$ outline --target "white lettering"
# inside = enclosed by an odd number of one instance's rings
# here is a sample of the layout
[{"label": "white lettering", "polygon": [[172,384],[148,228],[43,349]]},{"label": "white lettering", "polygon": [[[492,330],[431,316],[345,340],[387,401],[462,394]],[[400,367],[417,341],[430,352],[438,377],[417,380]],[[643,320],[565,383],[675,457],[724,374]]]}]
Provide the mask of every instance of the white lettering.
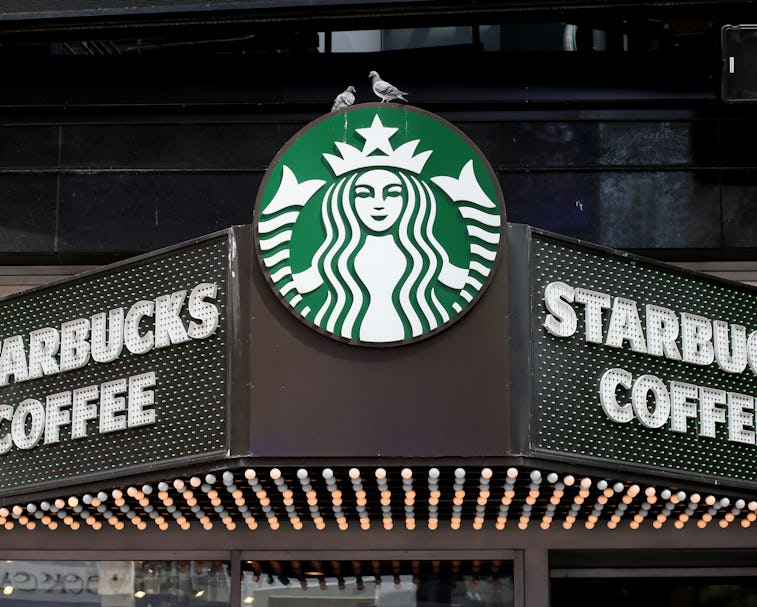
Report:
[{"label": "white lettering", "polygon": [[[45,406],[39,400],[31,398],[25,399],[16,407],[6,403],[0,404],[0,456],[9,452],[14,446],[19,449],[31,449],[38,446],[43,436],[45,445],[59,442],[66,436],[60,432],[64,426],[71,425],[71,440],[81,439],[94,432],[105,433],[154,424],[157,418],[155,393],[156,373],[152,371],[141,374],[49,395],[45,399]],[[88,423],[99,418],[98,425]]]},{"label": "white lettering", "polygon": [[153,331],[147,331],[144,335],[140,335],[139,330],[140,321],[144,317],[153,316],[155,305],[153,301],[140,301],[131,306],[125,317],[124,332],[124,342],[129,351],[135,354],[142,354],[151,350],[154,345]]},{"label": "white lettering", "polygon": [[611,308],[611,297],[607,294],[583,288],[576,288],[574,296],[575,302],[584,304],[585,308],[584,318],[585,332],[585,338],[587,342],[602,343],[603,327],[603,321],[602,310]]},{"label": "white lettering", "polygon": [[14,378],[14,381],[19,382],[24,381],[28,379],[28,368],[23,340],[23,336],[12,336],[4,340],[2,346],[2,352],[0,355],[0,386],[8,385],[11,374]]},{"label": "white lettering", "polygon": [[729,324],[723,321],[715,320],[713,323],[713,335],[714,357],[721,369],[733,373],[740,373],[744,371],[747,363],[746,347],[746,328],[737,324],[730,325],[731,339],[728,338]]},{"label": "white lettering", "polygon": [[711,364],[714,359],[714,349],[712,343],[712,326],[710,322],[707,318],[687,313],[681,313],[682,341],[682,350],[683,360],[693,364],[705,366]]},{"label": "white lettering", "polygon": [[88,340],[90,327],[89,320],[81,318],[61,324],[60,371],[67,371],[83,367],[89,362],[90,356],[90,345]]},{"label": "white lettering", "polygon": [[657,356],[663,356],[672,360],[681,360],[681,355],[676,344],[680,329],[677,316],[672,310],[660,306],[646,305],[646,329],[648,353]]},{"label": "white lettering", "polygon": [[637,307],[634,301],[616,296],[613,306],[606,338],[605,344],[612,347],[620,348],[625,340],[629,341],[632,350],[641,353],[646,353],[647,348]]},{"label": "white lettering", "polygon": [[122,396],[117,396],[126,392],[128,387],[128,383],[126,379],[119,379],[103,383],[100,388],[100,410],[99,433],[107,433],[125,429],[128,421],[126,415],[119,415],[126,411],[126,399]]},{"label": "white lettering", "polygon": [[82,388],[73,389],[72,406],[73,418],[71,439],[78,439],[86,437],[88,421],[96,418],[98,409],[93,402],[97,400],[99,396],[99,387],[95,385]]},{"label": "white lettering", "polygon": [[[41,402],[35,399],[25,399],[19,404],[14,413],[11,423],[11,433],[13,442],[19,449],[26,450],[30,449],[37,445],[44,432],[45,426],[45,411]],[[27,433],[27,417],[30,421],[28,424],[29,428]]]},{"label": "white lettering", "polygon": [[718,405],[726,405],[726,392],[722,390],[706,387],[700,387],[700,435],[715,438],[716,436],[716,423],[725,423],[726,417],[726,410]]},{"label": "white lettering", "polygon": [[632,374],[622,369],[615,368],[609,370],[603,374],[600,383],[600,402],[603,409],[611,420],[622,423],[630,422],[633,418],[634,414],[630,403],[622,405],[618,402],[616,393],[619,385],[627,390],[631,390]]},{"label": "white lettering", "polygon": [[215,332],[219,322],[219,311],[216,304],[206,300],[216,298],[217,294],[217,285],[213,283],[201,283],[194,288],[190,294],[188,308],[190,316],[198,322],[191,321],[189,324],[188,335],[194,339],[202,339],[208,337]]},{"label": "white lettering", "polygon": [[[667,421],[670,415],[671,406],[668,392],[661,380],[653,375],[643,375],[634,382],[632,393],[632,402],[634,411],[641,424],[649,428],[658,428],[663,426]],[[651,408],[648,397],[651,393],[653,397]]]},{"label": "white lettering", "polygon": [[156,412],[153,406],[155,402],[154,397],[154,391],[145,389],[155,386],[156,379],[155,372],[150,372],[135,376],[129,378],[128,399],[128,426],[133,427],[154,424],[156,417]]},{"label": "white lettering", "polygon": [[29,368],[28,379],[36,379],[46,375],[53,375],[60,372],[58,363],[55,357],[58,353],[60,341],[60,335],[58,330],[49,327],[30,332],[29,359]]},{"label": "white lettering", "polygon": [[688,419],[697,419],[697,403],[695,402],[698,397],[698,388],[694,385],[682,382],[672,381],[670,384],[671,408],[671,430],[680,433],[686,433],[688,430]]},{"label": "white lettering", "polygon": [[[30,331],[27,336],[15,335],[0,339],[0,387],[82,368],[92,360],[101,364],[115,361],[122,353],[124,346],[133,354],[144,354],[156,347],[162,348],[196,339],[207,338],[217,330],[220,319],[220,311],[216,301],[219,287],[214,283],[199,283],[191,291],[183,290],[134,303],[126,312],[121,307],[93,314],[90,318],[79,318],[61,323],[60,329],[45,327]],[[188,318],[188,328],[184,323]]]},{"label": "white lettering", "polygon": [[549,314],[545,317],[544,326],[551,334],[560,337],[570,337],[576,332],[577,326],[577,318],[574,308],[568,303],[574,301],[574,289],[562,282],[553,282],[546,286],[544,300]]},{"label": "white lettering", "polygon": [[[670,420],[670,431],[681,433],[697,430],[699,436],[717,438],[718,424],[727,424],[728,441],[754,445],[757,441],[757,431],[755,427],[755,400],[752,396],[672,380],[667,386],[660,378],[653,375],[643,375],[634,380],[628,371],[614,367],[603,374],[599,382],[601,408],[612,421],[619,423],[630,423],[634,418],[646,428],[661,428]],[[619,388],[630,391],[630,402],[620,403],[616,395]],[[689,420],[698,421],[698,425],[690,428]]]},{"label": "white lettering", "polygon": [[163,348],[175,343],[182,343],[188,341],[190,338],[185,329],[180,314],[186,298],[187,291],[179,291],[169,295],[160,296],[156,299],[155,310],[155,348]]},{"label": "white lettering", "polygon": [[754,398],[747,395],[735,393],[729,393],[727,402],[728,406],[728,424],[729,440],[749,444],[755,444],[755,428],[754,411],[755,405]]},{"label": "white lettering", "polygon": [[[0,455],[7,453],[11,448],[13,443],[11,434],[8,432],[0,438]],[[9,422],[12,420],[14,411],[12,405],[0,404],[0,420],[4,420]]]},{"label": "white lettering", "polygon": [[92,316],[91,321],[91,351],[92,357],[96,362],[105,363],[116,360],[122,351],[124,340],[124,308],[116,308],[109,311],[107,317],[107,326],[105,313],[99,313]]},{"label": "white lettering", "polygon": [[60,426],[71,423],[71,411],[68,409],[63,409],[71,407],[71,392],[68,391],[47,396],[46,400],[45,415],[45,444],[56,443],[60,441]]}]

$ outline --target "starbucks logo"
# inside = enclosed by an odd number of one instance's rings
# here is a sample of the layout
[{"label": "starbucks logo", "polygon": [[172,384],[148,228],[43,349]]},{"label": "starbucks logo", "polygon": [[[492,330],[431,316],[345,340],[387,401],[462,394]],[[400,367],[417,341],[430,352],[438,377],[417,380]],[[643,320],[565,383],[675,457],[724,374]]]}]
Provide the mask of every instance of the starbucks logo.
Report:
[{"label": "starbucks logo", "polygon": [[493,172],[479,150],[462,132],[439,117],[414,107],[363,103],[329,115],[303,128],[279,153],[269,169],[258,194],[254,226],[259,257],[268,282],[288,308],[303,321],[336,339],[362,345],[396,345],[424,338],[452,324],[474,304],[486,288],[499,261],[504,215],[501,193]]}]

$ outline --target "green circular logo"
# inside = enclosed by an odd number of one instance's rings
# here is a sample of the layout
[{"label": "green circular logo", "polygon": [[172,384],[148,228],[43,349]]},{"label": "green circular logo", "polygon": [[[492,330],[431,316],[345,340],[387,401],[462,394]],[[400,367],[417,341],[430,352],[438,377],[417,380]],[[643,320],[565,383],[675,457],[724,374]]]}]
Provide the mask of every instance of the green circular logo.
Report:
[{"label": "green circular logo", "polygon": [[411,106],[376,103],[358,105],[330,114],[307,125],[283,147],[268,170],[257,197],[254,225],[256,245],[264,274],[277,295],[299,319],[331,337],[354,344],[378,346],[397,345],[428,337],[456,321],[478,300],[493,276],[503,247],[504,204],[496,177],[480,150],[461,131],[438,116]]}]

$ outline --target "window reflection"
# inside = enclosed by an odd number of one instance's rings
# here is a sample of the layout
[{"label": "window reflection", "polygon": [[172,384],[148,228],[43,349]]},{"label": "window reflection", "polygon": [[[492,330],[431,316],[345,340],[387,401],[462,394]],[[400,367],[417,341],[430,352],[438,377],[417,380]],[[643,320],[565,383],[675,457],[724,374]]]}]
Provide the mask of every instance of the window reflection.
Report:
[{"label": "window reflection", "polygon": [[97,607],[214,607],[228,606],[230,599],[229,563],[222,561],[4,561],[0,566],[0,605],[12,607],[46,607],[74,605]]},{"label": "window reflection", "polygon": [[[509,563],[499,567],[495,576],[488,572],[483,575],[470,573],[471,565],[456,561],[458,573],[438,563],[400,562],[395,561],[384,567],[370,562],[358,564],[369,572],[359,575],[343,575],[334,571],[333,567],[328,570],[302,570],[294,580],[284,573],[284,569],[265,571],[255,562],[248,562],[251,570],[243,570],[241,606],[269,607],[512,607],[514,601],[512,571]],[[417,568],[416,573],[402,571]],[[344,568],[344,574],[354,567]]]},{"label": "window reflection", "polygon": [[[509,561],[376,561],[243,561],[240,593],[240,606],[271,607],[513,607],[513,564]],[[232,588],[229,561],[173,561],[143,560],[136,561],[0,561],[0,606],[31,607],[76,606],[101,607],[227,607],[231,604]]]}]

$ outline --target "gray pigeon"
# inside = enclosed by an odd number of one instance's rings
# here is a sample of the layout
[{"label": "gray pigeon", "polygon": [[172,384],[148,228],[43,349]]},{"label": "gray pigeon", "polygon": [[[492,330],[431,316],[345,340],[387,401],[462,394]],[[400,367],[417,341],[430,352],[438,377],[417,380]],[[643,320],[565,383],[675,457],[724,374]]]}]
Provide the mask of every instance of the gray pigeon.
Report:
[{"label": "gray pigeon", "polygon": [[406,103],[409,103],[403,96],[409,93],[400,90],[386,81],[382,80],[377,71],[371,71],[369,75],[371,79],[373,92],[381,99],[381,102],[390,102],[396,99],[400,100]]},{"label": "gray pigeon", "polygon": [[353,104],[355,100],[355,94],[356,90],[354,86],[349,86],[335,98],[331,110],[332,112],[337,110],[343,108],[347,107]]}]

